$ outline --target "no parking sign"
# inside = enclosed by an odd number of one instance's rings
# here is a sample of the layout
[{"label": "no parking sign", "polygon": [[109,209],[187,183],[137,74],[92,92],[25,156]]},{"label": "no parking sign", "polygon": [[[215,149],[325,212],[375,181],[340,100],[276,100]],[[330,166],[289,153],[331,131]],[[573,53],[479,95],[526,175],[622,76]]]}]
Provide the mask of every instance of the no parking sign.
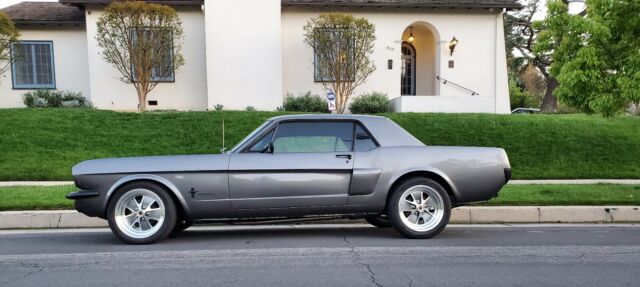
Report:
[{"label": "no parking sign", "polygon": [[336,98],[334,92],[331,90],[330,89],[327,93],[327,98],[328,108],[331,113],[335,113],[336,109],[336,105],[335,100]]}]

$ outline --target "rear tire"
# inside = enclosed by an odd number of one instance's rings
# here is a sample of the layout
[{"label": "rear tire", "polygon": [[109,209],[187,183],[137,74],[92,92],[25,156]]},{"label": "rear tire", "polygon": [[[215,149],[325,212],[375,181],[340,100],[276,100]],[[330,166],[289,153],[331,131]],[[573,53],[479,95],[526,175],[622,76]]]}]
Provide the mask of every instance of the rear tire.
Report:
[{"label": "rear tire", "polygon": [[406,180],[393,189],[392,194],[387,203],[388,209],[388,216],[394,229],[401,234],[408,238],[423,239],[430,238],[440,233],[448,224],[451,212],[451,204],[450,199],[445,189],[437,182],[427,178],[417,177]]},{"label": "rear tire", "polygon": [[392,227],[392,225],[388,218],[379,216],[374,216],[376,217],[366,217],[365,220],[370,224],[376,227],[381,228],[388,228]]},{"label": "rear tire", "polygon": [[125,242],[131,244],[148,244],[153,243],[164,238],[173,230],[176,223],[177,214],[177,210],[170,194],[163,186],[152,182],[132,182],[119,188],[110,200],[107,209],[107,217],[109,226],[116,237]]}]

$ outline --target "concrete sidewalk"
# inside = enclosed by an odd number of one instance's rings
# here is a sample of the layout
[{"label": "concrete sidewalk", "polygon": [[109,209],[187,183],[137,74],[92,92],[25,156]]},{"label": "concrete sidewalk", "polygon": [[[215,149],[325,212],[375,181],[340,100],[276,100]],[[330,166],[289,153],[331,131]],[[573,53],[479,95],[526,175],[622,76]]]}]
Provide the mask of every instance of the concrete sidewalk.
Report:
[{"label": "concrete sidewalk", "polygon": [[[450,222],[454,224],[481,224],[504,223],[605,223],[640,223],[640,206],[497,206],[493,207],[460,207],[453,210]],[[71,210],[59,210],[57,211],[12,211],[0,212],[0,229],[74,228],[104,227],[108,226],[106,221],[98,218],[92,218]],[[366,223],[362,220],[353,220],[337,219],[318,221],[309,223]]]},{"label": "concrete sidewalk", "polygon": [[[508,185],[542,184],[564,184],[568,185],[573,184],[579,185],[592,184],[609,184],[632,185],[640,185],[640,179],[542,179],[540,180],[511,180]],[[0,183],[0,187],[13,186],[49,186],[74,185],[73,181],[5,181]]]}]

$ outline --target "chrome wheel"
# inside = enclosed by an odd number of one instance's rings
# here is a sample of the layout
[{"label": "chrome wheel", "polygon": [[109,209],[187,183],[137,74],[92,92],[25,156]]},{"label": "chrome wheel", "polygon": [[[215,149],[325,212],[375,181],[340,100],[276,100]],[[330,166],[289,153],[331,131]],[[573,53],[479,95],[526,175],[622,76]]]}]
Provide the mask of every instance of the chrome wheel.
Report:
[{"label": "chrome wheel", "polygon": [[444,202],[442,196],[434,189],[425,185],[416,185],[409,188],[403,192],[398,203],[398,211],[400,218],[405,226],[414,231],[422,232],[431,230],[438,226],[442,219],[444,214]]},{"label": "chrome wheel", "polygon": [[138,188],[128,191],[117,200],[114,212],[116,225],[119,230],[128,236],[133,238],[140,239],[147,238],[157,233],[162,226],[165,219],[165,205],[157,194],[147,189]]}]

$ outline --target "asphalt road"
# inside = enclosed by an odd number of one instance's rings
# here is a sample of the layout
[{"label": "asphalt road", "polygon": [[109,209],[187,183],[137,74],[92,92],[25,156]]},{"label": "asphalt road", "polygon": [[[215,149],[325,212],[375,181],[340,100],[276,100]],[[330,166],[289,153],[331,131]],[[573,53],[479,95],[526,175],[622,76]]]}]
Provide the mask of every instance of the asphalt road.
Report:
[{"label": "asphalt road", "polygon": [[271,286],[640,286],[640,225],[594,225],[450,226],[436,238],[428,240],[412,240],[401,238],[392,230],[384,230],[362,225],[306,225],[302,226],[261,226],[197,227],[154,245],[132,246],[121,243],[107,230],[15,231],[0,231],[0,286]]}]

